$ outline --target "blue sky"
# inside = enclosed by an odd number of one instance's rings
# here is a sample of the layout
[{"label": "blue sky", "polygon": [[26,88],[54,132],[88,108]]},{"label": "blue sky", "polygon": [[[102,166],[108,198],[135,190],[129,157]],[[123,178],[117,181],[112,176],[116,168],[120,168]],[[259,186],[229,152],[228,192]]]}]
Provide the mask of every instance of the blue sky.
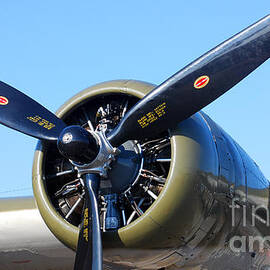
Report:
[{"label": "blue sky", "polygon": [[[158,84],[196,58],[218,44],[264,16],[270,13],[270,0],[260,1],[182,1],[176,0],[96,1],[46,1],[15,0],[0,2],[0,80],[10,84],[24,92],[54,112],[62,103],[82,89],[99,82],[115,79],[138,79]],[[268,117],[270,113],[269,103],[270,97],[270,61],[264,64],[238,85],[204,110],[234,138],[260,166],[266,177],[270,178],[270,151],[269,142],[270,126]],[[1,150],[0,155],[1,181],[0,197],[32,194],[31,171],[33,156],[36,140],[0,125]]]}]

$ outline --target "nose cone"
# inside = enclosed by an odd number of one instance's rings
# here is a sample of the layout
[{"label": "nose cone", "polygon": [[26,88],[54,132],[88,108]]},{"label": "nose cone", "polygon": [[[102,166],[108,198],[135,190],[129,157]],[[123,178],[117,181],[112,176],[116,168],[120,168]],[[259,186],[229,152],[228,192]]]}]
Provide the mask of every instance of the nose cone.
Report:
[{"label": "nose cone", "polygon": [[62,131],[58,139],[57,145],[60,153],[65,157],[77,163],[86,164],[91,163],[95,159],[98,154],[100,147],[96,138],[90,133],[81,127],[79,126],[68,126]]}]

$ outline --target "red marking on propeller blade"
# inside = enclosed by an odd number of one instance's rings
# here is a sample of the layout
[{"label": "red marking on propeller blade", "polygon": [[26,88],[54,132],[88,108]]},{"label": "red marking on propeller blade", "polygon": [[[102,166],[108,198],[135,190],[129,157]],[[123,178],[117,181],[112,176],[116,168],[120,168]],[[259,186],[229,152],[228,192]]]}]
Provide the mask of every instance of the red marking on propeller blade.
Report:
[{"label": "red marking on propeller blade", "polygon": [[196,79],[195,83],[194,81],[194,86],[196,89],[200,89],[206,86],[209,82],[210,78],[208,76],[204,75],[205,76],[202,76]]},{"label": "red marking on propeller blade", "polygon": [[8,103],[8,99],[6,97],[0,96],[0,105],[7,105]]}]

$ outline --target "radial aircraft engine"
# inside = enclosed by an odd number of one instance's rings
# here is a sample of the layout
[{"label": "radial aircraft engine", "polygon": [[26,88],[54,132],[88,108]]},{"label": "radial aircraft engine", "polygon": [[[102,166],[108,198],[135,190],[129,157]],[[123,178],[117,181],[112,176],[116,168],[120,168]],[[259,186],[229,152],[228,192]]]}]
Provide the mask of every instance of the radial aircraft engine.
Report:
[{"label": "radial aircraft engine", "polygon": [[[75,269],[101,269],[107,265],[113,265],[118,269],[171,269],[179,269],[186,265],[207,264],[212,259],[219,259],[228,247],[228,241],[231,236],[244,233],[240,226],[242,215],[235,213],[237,227],[232,222],[230,205],[236,200],[239,207],[268,206],[269,196],[269,184],[256,164],[235,141],[205,114],[200,110],[229,90],[270,57],[270,17],[269,15],[208,52],[157,86],[140,81],[122,80],[101,83],[80,92],[69,100],[54,114],[18,90],[2,82],[0,84],[0,122],[13,129],[39,139],[35,154],[33,169],[33,185],[35,198],[40,212],[45,222],[54,235],[68,247],[76,252]],[[258,211],[257,215],[261,223],[256,228],[262,235],[267,233],[265,224],[267,217],[265,211]]]}]

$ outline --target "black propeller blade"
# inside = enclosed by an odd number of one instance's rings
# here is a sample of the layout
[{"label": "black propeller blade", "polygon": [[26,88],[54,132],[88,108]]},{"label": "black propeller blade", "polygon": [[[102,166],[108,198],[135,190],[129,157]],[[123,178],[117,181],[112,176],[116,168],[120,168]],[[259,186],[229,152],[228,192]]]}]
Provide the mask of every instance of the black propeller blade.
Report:
[{"label": "black propeller blade", "polygon": [[130,139],[142,139],[161,132],[175,126],[179,122],[191,116],[229,90],[270,57],[270,14],[268,16],[254,24],[210,51],[190,64],[157,87],[134,106],[125,116],[116,128],[109,135],[108,139],[113,146],[118,146]]},{"label": "black propeller blade", "polygon": [[102,244],[100,227],[98,207],[97,200],[98,191],[100,179],[96,174],[87,174],[84,176],[85,192],[86,190],[85,199],[85,205],[83,215],[83,220],[80,231],[75,262],[74,270],[87,270],[91,269],[96,270],[102,270]]},{"label": "black propeller blade", "polygon": [[0,123],[9,127],[36,138],[44,140],[56,141],[60,133],[66,125],[63,121],[56,116],[41,105],[32,99],[21,92],[3,82],[0,82]]},{"label": "black propeller blade", "polygon": [[[97,156],[99,149],[97,142],[87,131],[79,126],[72,126],[66,127],[66,124],[60,119],[41,105],[21,92],[10,86],[0,81],[0,123],[1,123],[11,128],[36,138],[48,141],[56,141],[60,153],[65,157],[81,164],[89,163]],[[98,207],[96,197],[99,185],[99,176],[92,174],[87,174],[84,176],[85,190],[85,207],[84,212],[85,216],[80,234],[76,256],[75,269],[91,269],[102,270],[102,246],[99,220]]]}]

